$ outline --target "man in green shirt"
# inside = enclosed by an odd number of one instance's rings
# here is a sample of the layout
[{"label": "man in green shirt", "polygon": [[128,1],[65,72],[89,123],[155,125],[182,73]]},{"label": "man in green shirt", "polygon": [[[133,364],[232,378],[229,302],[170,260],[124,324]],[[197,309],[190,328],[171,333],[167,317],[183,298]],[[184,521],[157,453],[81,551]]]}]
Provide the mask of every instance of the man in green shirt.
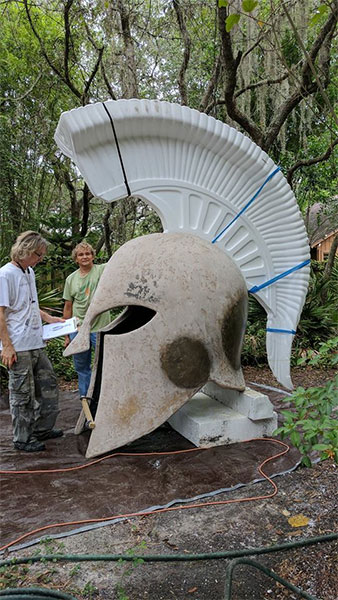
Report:
[{"label": "man in green shirt", "polygon": [[[90,303],[97,287],[97,286],[106,264],[94,265],[95,252],[91,245],[86,242],[81,242],[76,246],[72,252],[72,257],[79,267],[77,270],[67,277],[64,288],[63,297],[65,301],[63,316],[66,319],[76,316],[78,320],[78,327],[81,326]],[[90,348],[86,351],[73,355],[74,364],[77,372],[80,397],[86,397],[91,377],[91,349],[96,346],[96,332],[100,330],[111,322],[110,312],[106,312],[99,315],[92,324],[90,338]],[[75,333],[65,337],[65,345],[66,347],[77,334]]]}]

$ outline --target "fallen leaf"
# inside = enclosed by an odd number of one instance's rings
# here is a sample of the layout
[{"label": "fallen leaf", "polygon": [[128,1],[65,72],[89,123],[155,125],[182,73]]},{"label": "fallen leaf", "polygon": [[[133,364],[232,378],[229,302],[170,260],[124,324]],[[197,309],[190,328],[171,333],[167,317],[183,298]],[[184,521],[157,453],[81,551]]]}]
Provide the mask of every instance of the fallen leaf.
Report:
[{"label": "fallen leaf", "polygon": [[293,516],[288,519],[289,524],[293,527],[297,527],[306,526],[309,522],[310,519],[303,514],[301,513],[297,515],[295,515]]},{"label": "fallen leaf", "polygon": [[190,589],[189,588],[188,593],[193,593],[197,591],[199,589],[196,587],[194,587]]},{"label": "fallen leaf", "polygon": [[282,510],[282,514],[285,516],[290,516],[291,513],[289,511],[285,509],[286,510]]}]

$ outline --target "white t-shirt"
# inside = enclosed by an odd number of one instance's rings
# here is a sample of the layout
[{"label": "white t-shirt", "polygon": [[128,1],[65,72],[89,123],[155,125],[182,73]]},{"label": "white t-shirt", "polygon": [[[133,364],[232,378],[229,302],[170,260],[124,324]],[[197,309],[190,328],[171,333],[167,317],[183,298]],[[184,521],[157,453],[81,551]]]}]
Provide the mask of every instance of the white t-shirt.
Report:
[{"label": "white t-shirt", "polygon": [[[16,351],[34,350],[45,346],[42,336],[42,323],[40,315],[35,280],[35,275],[33,269],[29,268],[24,272],[18,267],[11,263],[8,263],[0,268],[0,306],[6,307],[5,316],[9,336]],[[0,340],[0,348],[2,348],[2,344]]]}]

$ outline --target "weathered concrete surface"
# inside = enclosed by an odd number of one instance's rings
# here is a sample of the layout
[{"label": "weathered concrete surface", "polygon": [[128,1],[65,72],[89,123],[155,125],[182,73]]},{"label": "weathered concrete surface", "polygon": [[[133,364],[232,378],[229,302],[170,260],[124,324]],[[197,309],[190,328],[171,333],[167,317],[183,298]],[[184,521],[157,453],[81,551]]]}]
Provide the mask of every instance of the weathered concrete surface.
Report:
[{"label": "weathered concrete surface", "polygon": [[[198,447],[207,447],[233,443],[261,437],[270,436],[277,427],[277,413],[269,409],[268,416],[261,416],[257,419],[257,413],[264,414],[263,410],[256,411],[255,419],[250,418],[244,413],[248,411],[248,404],[243,397],[243,413],[241,409],[240,397],[245,394],[238,393],[239,397],[238,406],[234,407],[230,404],[223,403],[199,391],[169,419],[170,425],[178,432]],[[248,390],[245,398],[249,398]],[[233,390],[223,390],[231,392]],[[254,411],[253,406],[250,411]]]},{"label": "weathered concrete surface", "polygon": [[82,351],[88,347],[90,324],[99,313],[118,307],[129,307],[117,319],[100,334],[98,358],[88,395],[94,395],[98,401],[95,423],[86,454],[88,458],[96,456],[130,442],[154,430],[172,415],[208,381],[212,381],[223,387],[243,390],[245,385],[240,365],[240,354],[245,327],[247,307],[247,291],[244,279],[234,262],[221,250],[210,242],[189,234],[172,233],[168,234],[154,234],[134,239],[123,245],[108,262],[79,334],[67,348],[66,355]]},{"label": "weathered concrete surface", "polygon": [[212,383],[208,383],[202,390],[205,394],[213,398],[232,409],[247,417],[251,420],[256,421],[273,417],[273,406],[267,395],[261,392],[248,387],[242,392],[235,390],[226,390]]}]

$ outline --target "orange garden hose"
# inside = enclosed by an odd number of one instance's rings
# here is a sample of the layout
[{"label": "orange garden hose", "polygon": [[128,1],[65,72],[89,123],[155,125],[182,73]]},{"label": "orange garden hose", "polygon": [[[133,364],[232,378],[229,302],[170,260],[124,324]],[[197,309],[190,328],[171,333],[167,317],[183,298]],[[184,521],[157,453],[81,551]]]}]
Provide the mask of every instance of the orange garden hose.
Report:
[{"label": "orange garden hose", "polygon": [[[268,499],[274,497],[278,491],[278,487],[274,482],[263,470],[264,465],[273,460],[287,453],[290,449],[287,444],[279,440],[268,438],[252,438],[254,439],[242,441],[242,443],[261,440],[276,443],[284,448],[282,451],[267,458],[258,467],[259,474],[272,485],[273,489],[272,493],[266,495],[219,501],[211,501],[199,503],[189,504],[182,506],[162,508],[151,511],[134,512],[104,517],[56,523],[40,527],[24,534],[0,548],[1,552],[20,542],[30,536],[53,528],[92,523],[96,523],[113,520],[120,518],[129,518],[139,516],[147,516],[160,513],[176,511],[186,509],[199,508],[209,506],[213,506]],[[108,459],[118,456],[163,456],[174,455],[199,451],[206,451],[212,448],[193,448],[191,449],[163,452],[153,452],[135,453],[117,452],[100,458],[83,465],[79,465],[62,469],[43,469],[14,471],[0,470],[0,475],[16,475],[69,472],[87,468]]]}]

